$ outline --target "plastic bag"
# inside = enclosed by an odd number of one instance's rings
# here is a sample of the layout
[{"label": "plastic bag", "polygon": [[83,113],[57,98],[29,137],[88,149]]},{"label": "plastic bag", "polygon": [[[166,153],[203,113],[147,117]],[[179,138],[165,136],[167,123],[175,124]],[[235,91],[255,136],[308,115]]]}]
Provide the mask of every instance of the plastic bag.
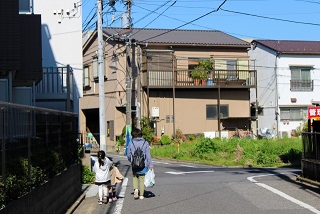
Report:
[{"label": "plastic bag", "polygon": [[153,187],[155,184],[155,177],[154,170],[150,170],[150,168],[147,173],[145,175],[144,183],[145,187]]}]

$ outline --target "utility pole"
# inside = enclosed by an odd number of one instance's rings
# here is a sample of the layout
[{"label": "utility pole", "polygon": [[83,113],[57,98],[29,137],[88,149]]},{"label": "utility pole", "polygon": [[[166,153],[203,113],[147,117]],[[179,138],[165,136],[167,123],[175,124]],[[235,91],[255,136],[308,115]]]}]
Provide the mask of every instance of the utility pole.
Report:
[{"label": "utility pole", "polygon": [[105,106],[105,100],[104,79],[104,52],[103,43],[102,22],[102,1],[104,0],[97,0],[97,24],[98,46],[98,64],[99,86],[99,121],[100,143],[100,150],[102,150],[106,152],[106,127]]},{"label": "utility pole", "polygon": [[140,126],[141,120],[141,88],[141,78],[140,74],[141,70],[141,48],[142,47],[138,46],[138,58],[137,81],[137,100],[136,111],[137,125],[136,125],[138,129],[141,129],[141,124]]},{"label": "utility pole", "polygon": [[[131,96],[132,92],[131,73],[131,60],[130,56],[131,52],[131,41],[129,37],[129,32],[126,36],[126,87],[126,147],[124,155],[126,155],[127,154],[127,150],[129,143],[131,140],[131,132],[132,128],[131,123]],[[123,28],[131,28],[131,0],[127,0],[127,10],[125,18],[125,20],[123,23]]]}]

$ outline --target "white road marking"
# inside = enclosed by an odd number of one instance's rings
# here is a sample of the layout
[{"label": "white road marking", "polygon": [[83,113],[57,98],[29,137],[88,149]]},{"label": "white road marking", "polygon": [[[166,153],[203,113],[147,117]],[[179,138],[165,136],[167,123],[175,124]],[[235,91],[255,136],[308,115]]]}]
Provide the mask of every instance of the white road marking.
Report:
[{"label": "white road marking", "polygon": [[180,166],[193,168],[197,168],[197,166],[187,165],[180,165]]},{"label": "white road marking", "polygon": [[265,175],[261,175],[248,177],[247,179],[251,182],[255,183],[255,184],[268,190],[290,201],[304,208],[309,210],[314,213],[319,214],[320,214],[320,211],[318,210],[314,207],[310,206],[310,205],[303,202],[288,195],[278,190],[263,183],[261,183],[255,180],[254,178],[259,177],[268,176],[272,175],[273,176],[276,174],[267,174]]},{"label": "white road marking", "polygon": [[170,164],[166,162],[157,161],[153,161],[153,163],[161,164],[168,165]]},{"label": "white road marking", "polygon": [[116,208],[115,206],[114,213],[117,214],[121,214],[121,212],[123,205],[124,198],[127,185],[128,181],[128,178],[125,177],[123,180],[122,187],[121,185],[121,190],[119,194],[119,198],[116,203]]},{"label": "white road marking", "polygon": [[168,174],[179,175],[192,174],[205,173],[211,173],[215,171],[196,171],[182,172],[178,172],[170,171],[168,172],[164,172]]}]

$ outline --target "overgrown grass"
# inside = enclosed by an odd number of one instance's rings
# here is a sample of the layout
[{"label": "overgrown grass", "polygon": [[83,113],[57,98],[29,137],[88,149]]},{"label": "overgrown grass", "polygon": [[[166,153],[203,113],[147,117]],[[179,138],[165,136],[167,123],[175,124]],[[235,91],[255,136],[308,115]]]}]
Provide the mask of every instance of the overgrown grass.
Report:
[{"label": "overgrown grass", "polygon": [[152,157],[189,161],[191,161],[215,165],[232,166],[242,166],[265,167],[300,166],[302,149],[302,142],[300,138],[287,138],[274,140],[262,139],[258,140],[254,139],[240,139],[236,138],[220,140],[220,139],[199,138],[192,141],[185,142],[180,144],[180,148],[178,153],[178,144],[174,144],[158,147],[153,147],[151,150]]}]

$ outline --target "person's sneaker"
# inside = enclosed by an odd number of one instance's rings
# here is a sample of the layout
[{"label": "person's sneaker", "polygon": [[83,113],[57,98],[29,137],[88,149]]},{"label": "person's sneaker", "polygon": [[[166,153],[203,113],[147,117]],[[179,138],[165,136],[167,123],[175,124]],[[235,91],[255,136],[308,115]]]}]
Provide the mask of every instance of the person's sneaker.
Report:
[{"label": "person's sneaker", "polygon": [[113,202],[117,201],[117,197],[114,197],[112,198]]},{"label": "person's sneaker", "polygon": [[102,205],[103,204],[102,201],[99,201],[99,205]]},{"label": "person's sneaker", "polygon": [[142,199],[140,200],[144,199],[144,196],[139,196],[139,199]]},{"label": "person's sneaker", "polygon": [[113,201],[113,199],[111,198],[109,198],[109,203],[112,203]]},{"label": "person's sneaker", "polygon": [[139,198],[138,193],[138,189],[135,189],[134,192],[134,199],[138,199]]}]

